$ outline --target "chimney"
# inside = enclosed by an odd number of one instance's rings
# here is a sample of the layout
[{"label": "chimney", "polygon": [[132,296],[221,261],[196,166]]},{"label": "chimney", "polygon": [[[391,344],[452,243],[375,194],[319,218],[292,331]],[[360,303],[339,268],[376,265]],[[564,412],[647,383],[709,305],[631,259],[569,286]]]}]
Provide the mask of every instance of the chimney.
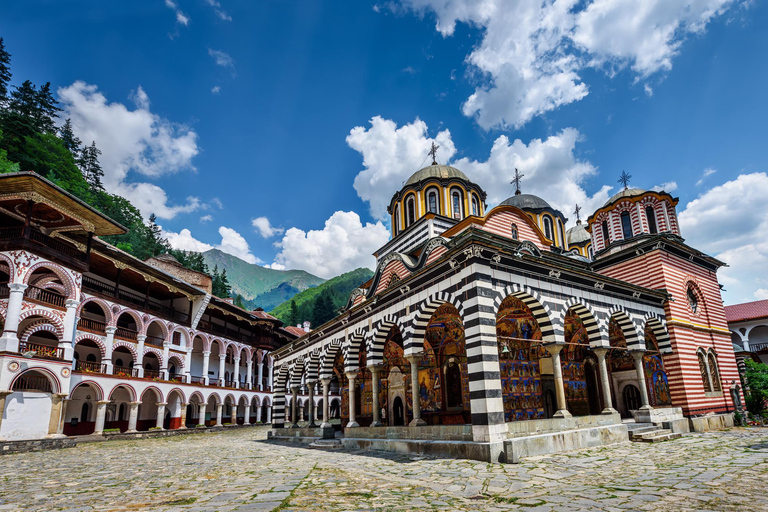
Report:
[{"label": "chimney", "polygon": [[310,332],[311,323],[308,321],[304,321],[303,326],[304,331],[306,332]]}]

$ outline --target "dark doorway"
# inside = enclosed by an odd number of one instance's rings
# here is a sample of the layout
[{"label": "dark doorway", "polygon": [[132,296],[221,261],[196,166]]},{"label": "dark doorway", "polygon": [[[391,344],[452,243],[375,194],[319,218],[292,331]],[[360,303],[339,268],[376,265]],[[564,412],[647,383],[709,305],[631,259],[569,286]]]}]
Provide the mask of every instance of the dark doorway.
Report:
[{"label": "dark doorway", "polygon": [[85,422],[89,421],[89,407],[88,403],[83,403],[81,410],[80,422]]},{"label": "dark doorway", "polygon": [[589,410],[589,415],[596,415],[600,414],[602,410],[599,398],[599,393],[596,372],[596,366],[592,360],[589,361],[586,365],[585,377],[587,389]]},{"label": "dark doorway", "polygon": [[545,417],[548,418],[552,418],[557,409],[556,408],[556,400],[554,392],[551,390],[546,390],[544,395]]},{"label": "dark doorway", "polygon": [[167,430],[170,429],[171,418],[171,414],[169,410],[166,409],[164,415],[163,428]]},{"label": "dark doorway", "polygon": [[393,405],[393,426],[405,426],[404,415],[404,411],[403,402],[399,396],[394,398]]},{"label": "dark doorway", "polygon": [[640,409],[641,405],[640,393],[637,387],[631,384],[630,384],[625,387],[623,391],[623,395],[626,412],[626,417],[630,417],[631,415],[630,411]]},{"label": "dark doorway", "polygon": [[462,396],[461,373],[459,366],[454,362],[450,362],[447,367],[445,372],[446,380],[446,384],[445,388],[446,396],[446,408],[462,408]]}]

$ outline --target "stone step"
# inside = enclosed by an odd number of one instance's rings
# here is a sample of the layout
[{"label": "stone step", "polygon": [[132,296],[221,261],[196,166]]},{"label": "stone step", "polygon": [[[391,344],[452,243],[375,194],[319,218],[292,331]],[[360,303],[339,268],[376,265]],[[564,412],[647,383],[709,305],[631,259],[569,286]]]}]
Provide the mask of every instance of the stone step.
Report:
[{"label": "stone step", "polygon": [[661,428],[656,426],[650,425],[652,426],[648,426],[634,429],[628,431],[631,437],[637,437],[643,434],[651,432],[655,432]]},{"label": "stone step", "polygon": [[338,449],[342,448],[342,442],[338,439],[318,439],[309,445],[310,448],[325,449]]},{"label": "stone step", "polygon": [[628,431],[632,431],[649,427],[653,427],[656,426],[652,423],[644,423],[626,422],[628,423],[624,423],[627,427]]},{"label": "stone step", "polygon": [[639,440],[642,442],[646,442],[651,443],[655,442],[666,441],[676,439],[681,437],[683,435],[680,433],[675,433],[668,431],[669,432],[658,435],[649,437],[644,437]]},{"label": "stone step", "polygon": [[650,438],[666,434],[672,433],[671,430],[667,429],[656,428],[655,430],[651,431],[644,432],[639,434],[634,434],[633,437],[641,440],[646,438]]}]

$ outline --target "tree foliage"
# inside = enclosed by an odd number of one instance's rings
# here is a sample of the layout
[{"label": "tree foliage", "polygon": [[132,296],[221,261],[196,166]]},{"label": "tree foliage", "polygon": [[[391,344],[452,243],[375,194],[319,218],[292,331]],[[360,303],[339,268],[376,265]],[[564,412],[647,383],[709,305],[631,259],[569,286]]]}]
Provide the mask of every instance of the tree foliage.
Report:
[{"label": "tree foliage", "polygon": [[213,282],[212,287],[212,294],[220,298],[229,298],[231,294],[231,288],[227,277],[226,268],[219,272],[218,265],[215,265],[213,270],[212,277]]},{"label": "tree foliage", "polygon": [[4,103],[7,96],[7,88],[12,75],[10,69],[10,54],[6,51],[3,38],[0,38],[0,104]]},{"label": "tree foliage", "polygon": [[746,407],[749,412],[756,415],[761,415],[768,412],[768,365],[750,360],[746,360],[746,369],[745,380],[746,385],[749,389],[746,399]]}]

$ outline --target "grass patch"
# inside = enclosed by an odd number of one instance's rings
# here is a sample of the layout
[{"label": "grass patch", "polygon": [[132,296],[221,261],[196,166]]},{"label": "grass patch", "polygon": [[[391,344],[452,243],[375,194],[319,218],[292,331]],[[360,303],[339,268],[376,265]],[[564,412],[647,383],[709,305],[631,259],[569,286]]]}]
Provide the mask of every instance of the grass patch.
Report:
[{"label": "grass patch", "polygon": [[180,505],[189,505],[194,503],[198,500],[197,499],[196,497],[190,497],[186,498],[183,498],[164,502],[162,505],[173,505],[171,506]]},{"label": "grass patch", "polygon": [[347,492],[342,494],[345,496],[352,497],[361,497],[367,499],[372,499],[374,496],[374,494],[370,492]]},{"label": "grass patch", "polygon": [[517,502],[520,498],[518,497],[511,497],[495,496],[492,498],[494,502],[498,503],[513,504]]}]

